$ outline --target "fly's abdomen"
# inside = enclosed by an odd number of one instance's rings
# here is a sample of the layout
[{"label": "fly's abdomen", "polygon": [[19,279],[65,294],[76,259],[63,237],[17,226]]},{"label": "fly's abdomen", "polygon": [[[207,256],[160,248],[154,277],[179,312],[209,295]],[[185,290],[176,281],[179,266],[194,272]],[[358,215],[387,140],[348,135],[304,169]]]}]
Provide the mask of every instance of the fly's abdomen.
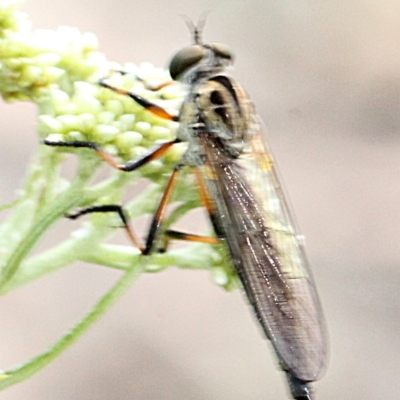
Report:
[{"label": "fly's abdomen", "polygon": [[[313,381],[317,379],[325,363],[325,355],[326,341],[321,309],[314,283],[308,269],[301,245],[287,215],[288,211],[285,203],[276,190],[275,182],[269,181],[266,174],[262,180],[255,171],[251,171],[237,160],[231,158],[208,139],[203,146],[206,156],[207,167],[201,167],[214,209],[215,216],[213,223],[218,234],[225,238],[234,265],[241,280],[247,296],[267,337],[271,340],[283,368],[299,379],[306,381]],[[273,185],[268,196],[262,202],[259,195],[266,191],[261,189],[266,185]],[[207,168],[212,174],[206,172]]]}]

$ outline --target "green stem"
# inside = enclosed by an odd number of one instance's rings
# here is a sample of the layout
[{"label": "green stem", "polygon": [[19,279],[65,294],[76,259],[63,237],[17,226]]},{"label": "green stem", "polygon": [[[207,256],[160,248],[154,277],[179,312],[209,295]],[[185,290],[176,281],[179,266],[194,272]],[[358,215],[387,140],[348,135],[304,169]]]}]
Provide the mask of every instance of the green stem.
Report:
[{"label": "green stem", "polygon": [[97,245],[91,252],[83,255],[80,260],[85,262],[90,263],[97,265],[101,265],[120,270],[125,270],[129,268],[139,257],[140,253],[138,249],[132,246],[126,246],[113,244],[103,243]]},{"label": "green stem", "polygon": [[51,249],[23,261],[18,268],[18,273],[2,285],[0,289],[0,296],[18,288],[44,276],[48,274],[56,271],[79,260],[79,255],[76,250],[77,246],[77,240],[68,240],[63,243]]},{"label": "green stem", "polygon": [[81,320],[67,333],[59,340],[51,346],[48,350],[34,358],[22,366],[6,371],[1,375],[0,386],[0,391],[12,385],[27,379],[48,365],[71,345],[81,336],[117,301],[128,289],[139,276],[144,267],[145,258],[141,258],[136,265],[129,268],[113,287],[105,294],[85,317]]},{"label": "green stem", "polygon": [[93,170],[92,166],[93,161],[81,158],[80,166],[77,177],[70,187],[66,191],[62,193],[48,205],[43,207],[41,211],[41,216],[35,221],[33,225],[25,234],[18,245],[8,259],[6,264],[1,271],[0,289],[14,276],[23,260],[46,231],[51,225],[69,210],[81,201],[84,185],[88,180],[92,174]]}]

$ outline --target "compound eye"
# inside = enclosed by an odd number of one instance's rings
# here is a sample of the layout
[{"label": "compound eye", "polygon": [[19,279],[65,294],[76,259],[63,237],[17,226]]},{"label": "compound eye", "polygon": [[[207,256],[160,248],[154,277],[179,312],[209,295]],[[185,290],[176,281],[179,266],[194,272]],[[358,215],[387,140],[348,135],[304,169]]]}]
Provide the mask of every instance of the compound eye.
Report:
[{"label": "compound eye", "polygon": [[234,54],[230,47],[225,44],[221,43],[211,43],[206,46],[210,49],[219,57],[228,61],[233,62],[234,58]]},{"label": "compound eye", "polygon": [[205,50],[203,46],[198,45],[194,45],[185,48],[176,53],[170,62],[169,67],[169,71],[172,79],[177,80],[186,72],[200,61],[201,61],[205,54]]}]

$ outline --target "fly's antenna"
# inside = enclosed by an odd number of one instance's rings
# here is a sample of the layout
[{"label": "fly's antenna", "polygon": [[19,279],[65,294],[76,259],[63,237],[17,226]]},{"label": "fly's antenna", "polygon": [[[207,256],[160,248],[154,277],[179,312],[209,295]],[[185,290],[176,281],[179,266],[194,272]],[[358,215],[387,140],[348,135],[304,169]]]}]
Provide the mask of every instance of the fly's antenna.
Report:
[{"label": "fly's antenna", "polygon": [[194,43],[195,44],[201,45],[202,43],[202,32],[206,22],[206,19],[210,11],[205,11],[200,17],[197,23],[198,24],[194,24],[192,20],[185,15],[181,15],[181,16],[185,21],[192,35]]}]

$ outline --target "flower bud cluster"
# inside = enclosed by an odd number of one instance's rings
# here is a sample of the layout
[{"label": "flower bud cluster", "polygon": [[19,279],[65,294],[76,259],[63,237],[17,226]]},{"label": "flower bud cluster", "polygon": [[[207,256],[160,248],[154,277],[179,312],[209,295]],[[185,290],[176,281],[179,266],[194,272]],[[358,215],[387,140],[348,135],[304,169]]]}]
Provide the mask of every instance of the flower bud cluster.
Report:
[{"label": "flower bud cluster", "polygon": [[[89,141],[100,145],[111,155],[120,157],[124,160],[135,159],[147,152],[150,147],[159,142],[165,142],[174,138],[178,123],[164,120],[150,113],[128,96],[119,94],[96,83],[77,81],[72,84],[72,90],[67,92],[55,87],[49,90],[49,101],[41,105],[42,112],[39,118],[39,130],[40,136],[51,141]],[[125,73],[115,72],[110,72],[107,79],[107,83],[116,88],[130,91],[162,107],[175,116],[179,111],[183,95],[182,90],[175,84],[169,85],[160,90],[155,91],[148,88],[148,82],[164,82],[168,80],[168,76],[164,70],[154,68],[149,63],[137,68],[127,65],[122,68]],[[178,146],[167,154],[167,161],[176,162],[182,153],[182,148]],[[158,171],[162,166],[161,161],[157,160],[144,167],[145,174]],[[120,70],[122,66],[115,66]]]},{"label": "flower bud cluster", "polygon": [[[171,79],[166,71],[154,67],[146,62],[139,67],[129,64],[123,66],[108,62],[103,53],[99,52],[97,38],[93,33],[81,33],[75,28],[61,27],[56,30],[32,30],[31,24],[24,13],[16,11],[22,0],[9,0],[0,2],[0,92],[6,101],[24,100],[35,102],[39,107],[39,135],[52,141],[87,141],[94,142],[102,146],[113,155],[121,157],[125,160],[135,158],[147,151],[154,143],[173,139],[178,123],[166,121],[154,116],[127,96],[120,95],[107,88],[101,87],[98,82],[101,78],[114,87],[131,91],[159,105],[172,114],[178,114],[184,93],[177,84],[166,85],[161,90],[150,90]],[[176,160],[183,151],[179,147],[167,155],[167,159]],[[145,170],[157,169],[162,165],[160,161],[154,161]]]}]

